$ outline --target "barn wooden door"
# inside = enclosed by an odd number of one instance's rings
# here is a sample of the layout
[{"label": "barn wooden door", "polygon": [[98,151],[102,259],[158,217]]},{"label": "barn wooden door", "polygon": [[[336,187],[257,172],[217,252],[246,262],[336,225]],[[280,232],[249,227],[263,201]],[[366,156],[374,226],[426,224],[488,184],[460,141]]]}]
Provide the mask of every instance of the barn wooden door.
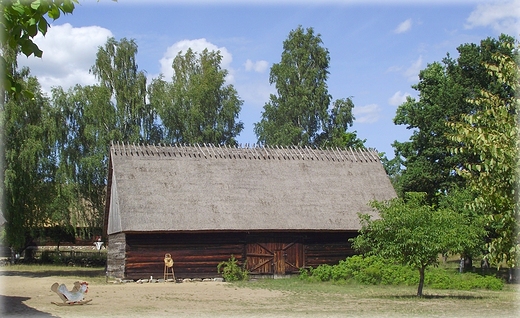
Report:
[{"label": "barn wooden door", "polygon": [[285,265],[285,255],[283,250],[275,250],[273,256],[274,275],[275,274],[280,275],[284,275],[286,274]]},{"label": "barn wooden door", "polygon": [[249,242],[246,249],[247,268],[251,274],[267,274],[282,275],[294,273],[298,273],[299,268],[303,266],[303,246],[300,239],[263,238],[259,238]]}]

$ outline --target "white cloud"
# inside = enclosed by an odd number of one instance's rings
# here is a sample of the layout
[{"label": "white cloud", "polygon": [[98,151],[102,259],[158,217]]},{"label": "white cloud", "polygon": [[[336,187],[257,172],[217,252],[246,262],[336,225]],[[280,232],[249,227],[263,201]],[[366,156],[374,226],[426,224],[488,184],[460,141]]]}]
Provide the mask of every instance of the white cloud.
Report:
[{"label": "white cloud", "polygon": [[201,53],[204,49],[208,49],[210,51],[219,51],[222,57],[221,66],[224,69],[228,70],[228,74],[226,78],[226,82],[234,82],[234,77],[233,75],[234,71],[231,67],[232,55],[225,47],[219,47],[203,38],[199,39],[191,40],[183,40],[175,43],[167,49],[160,61],[161,69],[160,67],[161,72],[167,80],[171,79],[173,75],[173,71],[172,64],[174,59],[178,54],[180,52],[185,53],[190,48],[197,53]]},{"label": "white cloud", "polygon": [[414,81],[418,80],[418,76],[420,71],[421,70],[423,61],[422,56],[418,56],[420,57],[415,61],[413,61],[411,65],[403,72],[404,76],[410,81]]},{"label": "white cloud", "polygon": [[274,86],[269,84],[268,79],[258,79],[256,80],[237,83],[235,87],[239,94],[240,98],[244,100],[244,105],[248,105],[256,109],[261,109],[270,98],[270,94],[276,94],[276,90]]},{"label": "white cloud", "polygon": [[77,84],[84,85],[91,85],[96,83],[97,81],[93,75],[89,73],[89,69],[94,65],[99,46],[103,46],[106,42],[108,38],[113,36],[110,30],[98,26],[94,26],[75,28],[68,23],[61,25],[54,25],[49,28],[45,37],[39,34],[33,40],[43,52],[42,59],[31,56],[32,57],[26,58],[22,55],[18,59],[19,66],[28,66],[32,74],[38,78],[44,92],[50,93],[51,87],[56,86],[60,86],[66,89]]},{"label": "white cloud", "polygon": [[406,68],[401,66],[391,66],[385,71],[388,72],[392,72],[399,73],[405,77],[410,81],[417,81],[418,79],[419,72],[420,72],[423,66],[423,60],[422,56],[423,55],[419,56],[417,60],[411,62],[411,65]]},{"label": "white cloud", "polygon": [[269,64],[267,61],[263,60],[258,61],[254,62],[249,59],[244,63],[244,64],[246,71],[254,71],[259,73],[263,73],[268,68]]},{"label": "white cloud", "polygon": [[397,91],[393,96],[388,99],[388,103],[393,106],[398,106],[404,103],[405,102],[407,97],[412,95],[406,93],[402,93],[401,91]]},{"label": "white cloud", "polygon": [[519,35],[520,31],[520,0],[510,0],[508,1],[495,1],[479,4],[475,10],[470,15],[467,19],[465,26],[466,28],[485,27],[491,27],[496,31],[500,33],[505,33],[515,37]]},{"label": "white cloud", "polygon": [[402,68],[403,67],[397,66],[392,66],[388,68],[386,72],[401,72]]},{"label": "white cloud", "polygon": [[354,117],[356,118],[355,121],[357,123],[373,123],[378,121],[380,116],[381,108],[376,104],[370,104],[365,106],[359,107],[354,107],[353,110]]},{"label": "white cloud", "polygon": [[412,19],[407,19],[398,25],[398,27],[393,32],[398,34],[406,32],[410,30],[412,26]]}]

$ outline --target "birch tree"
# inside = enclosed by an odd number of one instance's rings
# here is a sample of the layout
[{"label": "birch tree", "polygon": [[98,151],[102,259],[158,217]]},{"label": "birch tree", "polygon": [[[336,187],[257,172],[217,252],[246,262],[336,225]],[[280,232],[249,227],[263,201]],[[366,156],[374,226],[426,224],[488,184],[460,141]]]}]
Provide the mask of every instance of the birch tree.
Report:
[{"label": "birch tree", "polygon": [[259,143],[272,145],[331,146],[358,146],[364,143],[353,133],[347,134],[345,130],[352,125],[354,118],[352,111],[354,104],[350,98],[342,99],[335,101],[333,107],[329,109],[332,99],[327,87],[328,71],[330,60],[329,52],[324,46],[320,34],[315,34],[312,28],[304,30],[300,25],[296,30],[292,30],[283,44],[283,50],[280,63],[276,63],[271,67],[269,82],[275,85],[277,94],[270,94],[270,100],[264,106],[261,121],[255,124],[254,129]]},{"label": "birch tree", "polygon": [[206,49],[199,53],[189,49],[184,53],[179,53],[175,58],[172,65],[174,72],[171,83],[161,78],[155,79],[149,87],[151,104],[158,112],[164,127],[164,140],[170,143],[208,143],[218,145],[226,144],[231,145],[236,144],[236,138],[243,129],[243,124],[238,118],[243,103],[233,85],[226,83],[227,71],[221,68],[222,55],[217,51],[210,51]]},{"label": "birch tree", "polygon": [[97,53],[95,65],[92,67],[92,71],[99,81],[101,86],[107,88],[111,94],[111,98],[115,101],[116,117],[116,127],[120,133],[116,140],[127,142],[148,142],[152,133],[146,128],[153,127],[156,120],[156,114],[148,108],[152,107],[146,101],[146,77],[144,72],[139,70],[137,65],[136,58],[138,47],[134,40],[129,40],[125,38],[118,41],[114,38],[109,38],[104,46],[99,48]]}]

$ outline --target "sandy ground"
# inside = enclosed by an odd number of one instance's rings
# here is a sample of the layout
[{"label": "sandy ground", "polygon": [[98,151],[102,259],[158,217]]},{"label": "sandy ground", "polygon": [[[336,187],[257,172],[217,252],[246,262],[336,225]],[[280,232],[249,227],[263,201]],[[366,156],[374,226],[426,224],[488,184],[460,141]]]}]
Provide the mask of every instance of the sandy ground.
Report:
[{"label": "sandy ground", "polygon": [[[374,317],[374,311],[377,317],[401,317],[398,312],[406,312],[406,316],[421,317],[426,312],[428,317],[518,317],[518,312],[512,308],[511,302],[492,298],[483,302],[479,293],[472,293],[462,298],[446,299],[445,298],[418,300],[413,297],[395,300],[383,298],[376,301],[372,298],[333,294],[324,297],[316,298],[320,294],[312,295],[263,289],[241,288],[224,282],[146,283],[142,284],[132,283],[121,284],[107,283],[101,278],[91,278],[78,274],[77,278],[46,273],[14,272],[0,270],[0,281],[1,317],[96,317],[220,317]],[[49,289],[54,282],[65,283],[70,290],[76,280],[89,282],[89,289],[86,299],[93,299],[89,304],[70,306],[56,306],[50,302],[60,302],[59,297]],[[428,307],[418,315],[413,315],[413,308],[419,308],[424,306]],[[458,310],[450,313],[447,308]]]},{"label": "sandy ground", "polygon": [[90,303],[84,305],[66,306],[56,306],[50,302],[61,302],[58,296],[49,289],[54,282],[65,283],[70,290],[75,282],[68,277],[41,277],[3,276],[1,280],[2,286],[2,317],[133,317],[223,317],[255,316],[253,312],[244,313],[244,307],[254,303],[252,310],[258,310],[265,306],[270,307],[283,300],[283,292],[242,288],[236,288],[225,282],[154,283],[98,284],[89,283],[89,290],[85,299],[93,299]]}]

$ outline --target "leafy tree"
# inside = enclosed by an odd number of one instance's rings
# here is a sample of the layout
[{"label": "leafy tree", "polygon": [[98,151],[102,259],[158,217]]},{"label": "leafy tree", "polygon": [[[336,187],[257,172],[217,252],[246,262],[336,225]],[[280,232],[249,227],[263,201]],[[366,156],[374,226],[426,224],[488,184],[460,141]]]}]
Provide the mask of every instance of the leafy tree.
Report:
[{"label": "leafy tree", "polygon": [[351,240],[354,247],[368,255],[377,255],[387,259],[392,259],[404,265],[411,266],[419,271],[419,284],[416,296],[422,297],[423,293],[425,270],[429,266],[438,264],[439,254],[452,253],[458,253],[464,250],[472,248],[478,244],[480,237],[484,234],[482,228],[471,224],[469,219],[451,209],[437,208],[426,203],[424,193],[408,193],[404,198],[398,198],[385,202],[372,201],[371,206],[379,212],[380,219],[373,219],[367,214],[359,216],[362,226],[359,236]]},{"label": "leafy tree", "polygon": [[[457,172],[467,180],[469,188],[478,195],[471,206],[474,210],[484,211],[487,216],[487,225],[491,232],[491,239],[488,245],[488,258],[499,267],[504,260],[510,268],[510,280],[512,276],[512,269],[518,267],[520,250],[519,221],[519,187],[520,165],[519,153],[520,145],[520,131],[518,117],[520,113],[520,99],[513,93],[520,88],[519,75],[518,52],[513,43],[504,43],[507,54],[496,52],[490,61],[484,64],[489,75],[493,77],[495,85],[481,90],[480,94],[469,101],[477,107],[478,111],[461,116],[460,121],[452,121],[447,126],[453,129],[449,138],[458,144],[450,150],[455,154],[468,153],[473,160],[467,160],[460,165]],[[493,90],[495,86],[503,89]],[[508,52],[514,52],[513,56]]]},{"label": "leafy tree", "polygon": [[401,179],[403,172],[403,158],[400,156],[394,156],[394,158],[390,159],[387,158],[386,154],[383,152],[378,154],[384,169],[399,197],[403,197],[403,193],[398,191],[400,189]]},{"label": "leafy tree", "polygon": [[[439,208],[450,209],[462,215],[472,226],[480,228],[488,235],[486,228],[486,222],[485,217],[481,210],[475,210],[470,207],[468,203],[473,201],[476,196],[472,190],[467,188],[453,188],[450,192],[445,195],[439,197]],[[465,249],[461,250],[459,254],[461,258],[464,262],[464,266],[463,270],[468,271],[473,271],[473,257],[476,255],[482,255],[484,252],[485,240],[483,239],[473,246],[469,246]]]},{"label": "leafy tree", "polygon": [[139,71],[136,61],[137,45],[134,40],[129,40],[124,38],[117,42],[114,38],[109,38],[104,47],[100,47],[98,51],[95,64],[92,68],[92,72],[100,81],[101,86],[106,87],[115,101],[116,115],[116,126],[120,134],[117,139],[126,142],[148,142],[154,133],[147,130],[153,127],[157,119],[155,112],[150,109],[151,105],[146,103],[146,77],[143,71]]},{"label": "leafy tree", "polygon": [[[59,168],[56,176],[60,178],[60,185],[63,191],[68,191],[69,196],[61,196],[68,202],[63,202],[70,210],[72,222],[78,224],[92,228],[101,226],[104,207],[105,190],[108,167],[108,150],[110,143],[118,134],[116,130],[116,118],[115,109],[110,100],[110,92],[106,87],[96,86],[84,86],[77,85],[66,92],[60,87],[53,89],[52,96],[53,105],[60,113],[61,128],[59,146]],[[87,235],[92,233],[81,233]]]},{"label": "leafy tree", "polygon": [[321,34],[315,35],[312,27],[305,30],[300,26],[295,30],[290,32],[287,40],[284,41],[281,62],[272,66],[270,73],[270,84],[275,84],[278,95],[271,94],[269,103],[265,103],[261,121],[255,124],[255,132],[259,143],[275,145],[345,146],[357,146],[362,145],[364,141],[359,140],[354,133],[346,133],[346,129],[352,125],[354,118],[352,114],[353,103],[350,98],[337,100],[329,112],[329,107],[331,100],[326,83],[330,59],[328,50],[322,46]]},{"label": "leafy tree", "polygon": [[352,126],[354,119],[352,112],[354,105],[350,98],[343,99],[339,99],[334,101],[332,109],[329,110],[328,118],[328,122],[325,129],[318,137],[315,144],[321,147],[336,147],[343,148],[348,147],[363,148],[366,141],[366,139],[362,140],[358,138],[356,132],[347,132],[348,128]]},{"label": "leafy tree", "polygon": [[151,105],[158,111],[165,129],[164,138],[167,142],[225,144],[236,145],[236,138],[243,129],[243,123],[237,120],[243,102],[239,97],[233,85],[224,83],[227,71],[220,68],[222,57],[219,52],[205,50],[198,55],[189,48],[185,54],[179,53],[175,58],[172,65],[174,72],[173,78],[171,83],[165,81],[161,78],[155,79],[149,87]]},{"label": "leafy tree", "polygon": [[[8,69],[8,63],[4,58],[5,50],[12,50],[15,52],[21,52],[28,57],[32,55],[41,58],[43,53],[39,48],[32,40],[38,33],[45,35],[50,26],[45,16],[54,20],[58,19],[62,13],[67,14],[71,14],[78,2],[77,0],[34,0],[30,1],[18,0],[1,0],[0,7],[2,14],[0,21],[1,28],[0,33],[0,37],[2,53],[0,57],[0,68],[4,70]],[[21,93],[21,84],[16,81],[12,72],[4,72],[2,80],[5,88],[9,94],[17,94]]]},{"label": "leafy tree", "polygon": [[58,135],[56,120],[57,114],[41,91],[40,86],[36,78],[29,76],[28,68],[14,74],[15,78],[22,89],[30,92],[32,97],[21,95],[7,99],[5,106],[2,130],[5,135],[5,157],[4,178],[5,212],[7,223],[7,242],[14,252],[23,250],[30,241],[40,235],[40,231],[44,225],[54,224],[66,227],[70,224],[68,211],[57,204],[60,195],[56,181],[56,169],[58,160],[56,146]]},{"label": "leafy tree", "polygon": [[426,192],[430,201],[434,204],[439,196],[455,188],[464,186],[465,180],[459,175],[454,172],[454,168],[467,161],[473,161],[474,154],[468,152],[460,153],[452,153],[448,150],[456,146],[456,142],[447,137],[449,129],[445,124],[447,120],[456,121],[462,116],[478,111],[482,106],[467,101],[475,97],[479,90],[484,88],[502,96],[512,95],[511,89],[497,84],[495,80],[488,74],[482,63],[491,61],[492,52],[501,52],[511,57],[512,51],[508,46],[515,40],[508,36],[502,35],[498,40],[490,38],[481,41],[480,45],[470,44],[465,44],[458,47],[459,57],[455,60],[448,55],[442,62],[434,62],[419,73],[419,83],[411,86],[419,92],[419,100],[409,97],[397,110],[394,123],[400,125],[406,125],[408,129],[415,129],[408,142],[394,142],[393,146],[398,160],[394,164],[403,165],[404,169],[398,172],[399,178],[396,189],[400,195],[410,191]]},{"label": "leafy tree", "polygon": [[13,0],[5,1],[1,0],[0,7],[2,14],[0,21],[0,68],[2,72],[0,79],[0,140],[2,158],[0,168],[3,182],[1,211],[6,214],[7,224],[5,237],[13,252],[22,249],[35,235],[42,222],[55,222],[59,224],[67,224],[67,218],[60,215],[63,210],[53,208],[52,198],[55,191],[53,176],[55,158],[54,143],[56,137],[52,119],[55,115],[46,99],[42,95],[37,80],[29,75],[28,70],[17,71],[16,57],[20,52],[27,56],[41,57],[43,53],[32,39],[39,33],[45,35],[49,26],[46,16],[54,20],[60,17],[61,13],[67,14],[73,12],[78,0],[39,0],[31,1]]}]

